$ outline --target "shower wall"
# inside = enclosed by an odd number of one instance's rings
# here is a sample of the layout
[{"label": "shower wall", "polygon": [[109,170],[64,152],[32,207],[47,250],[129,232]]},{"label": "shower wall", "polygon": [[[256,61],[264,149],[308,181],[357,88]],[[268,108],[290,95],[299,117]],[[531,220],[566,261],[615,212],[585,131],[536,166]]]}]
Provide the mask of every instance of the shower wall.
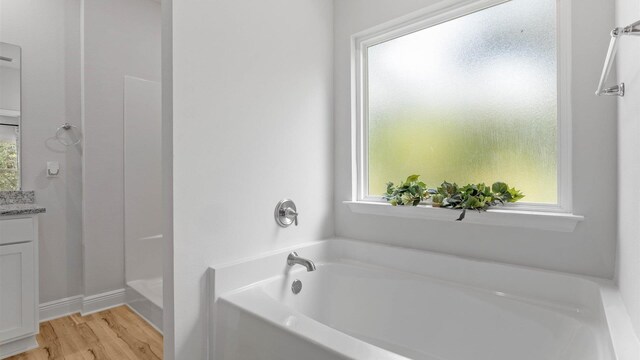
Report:
[{"label": "shower wall", "polygon": [[126,302],[161,332],[163,327],[163,264],[162,260],[163,246],[161,158],[161,88],[159,82],[125,76],[124,81],[124,229]]},{"label": "shower wall", "polygon": [[132,77],[125,77],[124,83],[124,221],[125,255],[125,279],[127,284],[137,281],[153,281],[162,277],[162,241],[161,154],[161,94],[160,83]]}]

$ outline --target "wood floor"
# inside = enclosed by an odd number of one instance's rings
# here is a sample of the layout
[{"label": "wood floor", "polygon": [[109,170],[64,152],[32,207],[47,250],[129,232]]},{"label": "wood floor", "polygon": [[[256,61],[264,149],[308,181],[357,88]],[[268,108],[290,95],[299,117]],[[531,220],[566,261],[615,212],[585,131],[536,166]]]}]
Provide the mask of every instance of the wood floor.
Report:
[{"label": "wood floor", "polygon": [[155,360],[163,359],[162,335],[126,306],[123,306],[85,316],[77,314],[41,323],[40,328],[40,333],[37,338],[40,348],[8,358],[7,360]]}]

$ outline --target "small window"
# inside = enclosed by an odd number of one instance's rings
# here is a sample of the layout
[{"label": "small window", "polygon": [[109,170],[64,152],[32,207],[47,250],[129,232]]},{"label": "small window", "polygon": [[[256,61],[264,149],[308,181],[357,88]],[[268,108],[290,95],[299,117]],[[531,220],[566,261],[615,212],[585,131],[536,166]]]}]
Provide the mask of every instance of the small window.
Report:
[{"label": "small window", "polygon": [[18,126],[12,125],[0,124],[0,191],[4,191],[19,190],[20,181],[19,176],[18,137],[19,139]]},{"label": "small window", "polygon": [[358,189],[360,200],[379,200],[389,181],[397,181],[411,174],[419,174],[429,187],[435,188],[445,180],[459,184],[502,181],[521,190],[527,203],[552,207],[560,205],[562,161],[560,126],[556,6],[556,0],[512,0],[494,2],[494,6],[486,8],[486,2],[474,9],[455,9],[444,15],[433,16],[428,14],[421,19],[356,39],[357,90],[359,144],[357,157],[359,169]]}]

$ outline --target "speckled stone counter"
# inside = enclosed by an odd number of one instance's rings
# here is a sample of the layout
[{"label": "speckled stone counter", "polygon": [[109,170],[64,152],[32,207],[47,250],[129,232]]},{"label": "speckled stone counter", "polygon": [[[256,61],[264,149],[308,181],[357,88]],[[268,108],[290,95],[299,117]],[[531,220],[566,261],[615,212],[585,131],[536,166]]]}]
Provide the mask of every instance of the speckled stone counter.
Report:
[{"label": "speckled stone counter", "polygon": [[39,205],[35,204],[12,204],[8,205],[0,205],[0,216],[19,215],[33,214],[37,214],[46,212],[45,208]]},{"label": "speckled stone counter", "polygon": [[46,209],[42,206],[35,204],[35,191],[0,191],[0,216],[20,215],[37,214],[46,212]]}]

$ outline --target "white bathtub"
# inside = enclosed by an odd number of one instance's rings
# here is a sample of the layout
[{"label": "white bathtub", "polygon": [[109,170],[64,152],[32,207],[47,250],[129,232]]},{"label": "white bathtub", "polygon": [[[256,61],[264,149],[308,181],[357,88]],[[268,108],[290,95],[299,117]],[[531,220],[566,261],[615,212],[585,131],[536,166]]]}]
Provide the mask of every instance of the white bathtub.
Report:
[{"label": "white bathtub", "polygon": [[[476,360],[640,360],[640,348],[623,305],[614,287],[607,281],[507,265],[472,260],[431,253],[346,240],[336,239],[314,243],[212,268],[211,277],[213,289],[211,355],[213,360],[365,359]],[[316,262],[317,271],[308,272],[301,266],[287,267],[286,258],[291,249]],[[302,291],[296,295],[290,289],[294,279],[302,280]]]}]

